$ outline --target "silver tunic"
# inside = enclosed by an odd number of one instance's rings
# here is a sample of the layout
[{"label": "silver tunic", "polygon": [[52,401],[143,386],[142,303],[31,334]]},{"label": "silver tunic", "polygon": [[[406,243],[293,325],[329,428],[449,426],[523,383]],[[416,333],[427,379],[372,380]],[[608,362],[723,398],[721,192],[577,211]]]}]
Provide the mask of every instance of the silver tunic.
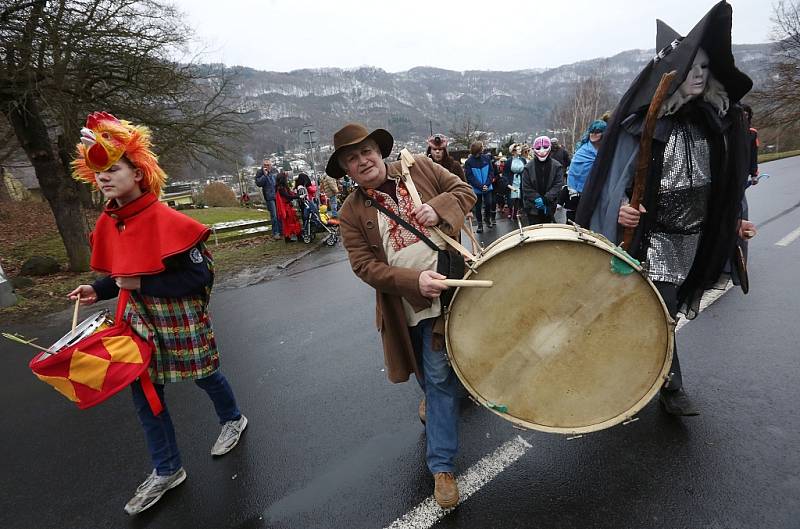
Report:
[{"label": "silver tunic", "polygon": [[665,150],[661,182],[657,200],[657,217],[649,237],[649,242],[645,264],[649,278],[653,281],[667,282],[681,285],[687,277],[695,257],[706,216],[711,180],[710,151],[707,139],[702,130],[695,125],[676,121]]}]

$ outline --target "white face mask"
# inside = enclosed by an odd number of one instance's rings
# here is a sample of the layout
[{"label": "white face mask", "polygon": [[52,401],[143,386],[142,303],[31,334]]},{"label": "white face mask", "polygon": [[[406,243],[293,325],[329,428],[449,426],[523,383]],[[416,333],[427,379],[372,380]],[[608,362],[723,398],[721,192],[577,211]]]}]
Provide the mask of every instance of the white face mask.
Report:
[{"label": "white face mask", "polygon": [[686,78],[680,86],[678,90],[682,96],[689,99],[694,98],[702,94],[706,87],[710,75],[709,64],[709,58],[706,52],[701,48],[699,48],[696,55],[691,68],[688,73]]}]

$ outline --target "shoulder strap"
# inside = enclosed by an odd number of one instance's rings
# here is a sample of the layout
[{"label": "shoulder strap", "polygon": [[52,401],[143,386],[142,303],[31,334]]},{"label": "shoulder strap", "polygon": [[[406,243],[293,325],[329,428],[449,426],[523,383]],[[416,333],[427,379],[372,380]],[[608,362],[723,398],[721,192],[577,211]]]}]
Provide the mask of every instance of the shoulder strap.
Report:
[{"label": "shoulder strap", "polygon": [[403,226],[415,235],[434,251],[439,251],[440,249],[438,246],[414,226],[403,219],[398,215],[378,202],[378,201],[372,198],[368,200],[368,204],[377,209]]},{"label": "shoulder strap", "polygon": [[[410,174],[409,168],[414,162],[413,157],[407,149],[403,149],[400,154],[401,160],[402,173],[401,177],[407,188],[414,204],[418,207],[422,204],[421,200]],[[457,241],[442,231],[437,227],[433,225],[432,230],[445,240],[444,241],[470,261],[476,261],[476,257],[466,248]]]}]

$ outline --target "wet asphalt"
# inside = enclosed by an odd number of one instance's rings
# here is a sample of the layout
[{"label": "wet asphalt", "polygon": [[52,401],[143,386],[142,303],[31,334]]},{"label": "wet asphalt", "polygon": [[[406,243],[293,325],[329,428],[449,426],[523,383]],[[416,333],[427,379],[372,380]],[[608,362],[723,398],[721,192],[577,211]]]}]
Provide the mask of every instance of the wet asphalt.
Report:
[{"label": "wet asphalt", "polygon": [[[121,508],[150,470],[142,433],[127,391],[90,410],[81,411],[32,376],[28,368],[29,351],[9,342],[0,343],[5,368],[0,397],[5,404],[0,433],[0,451],[3,455],[0,528],[383,528],[430,496],[433,484],[424,464],[424,434],[415,412],[421,393],[415,382],[391,384],[386,380],[379,338],[374,328],[374,292],[351,273],[343,248],[321,248],[266,283],[215,292],[211,308],[223,368],[250,423],[237,449],[222,458],[212,458],[208,452],[219,431],[210,402],[193,383],[168,385],[166,399],[174,420],[188,479],[148,512],[129,518]],[[524,431],[465,400],[463,408],[458,465],[460,472],[519,434],[533,446],[517,461],[443,518],[434,527],[473,528],[640,528],[735,529],[800,527],[800,415],[797,411],[800,341],[800,240],[783,248],[774,244],[800,225],[800,157],[762,165],[772,176],[748,192],[752,218],[760,228],[750,253],[751,292],[746,296],[736,287],[677,333],[686,387],[702,410],[700,417],[679,419],[664,415],[654,401],[640,412],[638,421],[573,440],[557,435]],[[9,328],[50,343],[66,332],[71,314],[63,313]],[[484,243],[511,227],[503,220],[497,230],[483,234]]]}]

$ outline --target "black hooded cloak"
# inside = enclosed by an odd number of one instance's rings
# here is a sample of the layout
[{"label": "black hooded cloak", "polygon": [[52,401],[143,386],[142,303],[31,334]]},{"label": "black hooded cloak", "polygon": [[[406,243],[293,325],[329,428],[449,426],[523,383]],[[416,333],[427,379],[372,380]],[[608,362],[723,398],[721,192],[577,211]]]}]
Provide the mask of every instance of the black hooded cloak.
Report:
[{"label": "black hooded cloak", "polygon": [[[688,75],[698,49],[702,47],[709,56],[709,68],[714,78],[724,86],[730,101],[730,107],[724,116],[720,116],[718,110],[699,97],[685,104],[679,112],[701,124],[706,131],[711,151],[712,182],[707,214],[698,248],[689,274],[678,290],[678,305],[688,318],[694,317],[703,291],[717,284],[726,264],[734,253],[745,180],[747,176],[746,155],[747,122],[738,101],[753,87],[750,78],[735,67],[731,47],[732,8],[727,2],[723,1],[714,6],[684,39],[662,21],[657,21],[657,54],[637,77],[617,105],[600,146],[597,159],[587,180],[576,217],[576,223],[601,233],[614,242],[621,241],[622,230],[616,222],[622,191],[630,193],[632,172],[629,157],[634,162],[646,112],[662,74],[676,69],[677,74],[670,86],[667,98],[675,93]],[[652,154],[642,203],[648,213],[643,214],[628,253],[642,261],[646,255],[648,236],[657,217],[656,212],[666,143],[672,131],[675,116],[665,116],[657,121],[652,146]]]}]

